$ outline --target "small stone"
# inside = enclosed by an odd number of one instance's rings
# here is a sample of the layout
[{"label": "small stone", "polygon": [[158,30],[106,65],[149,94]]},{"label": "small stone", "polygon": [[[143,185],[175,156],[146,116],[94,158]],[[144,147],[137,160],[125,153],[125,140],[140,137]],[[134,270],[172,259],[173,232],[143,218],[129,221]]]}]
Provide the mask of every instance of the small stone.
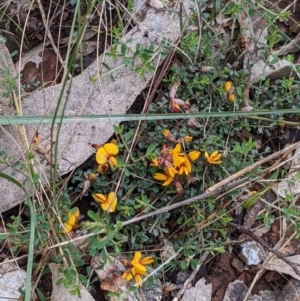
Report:
[{"label": "small stone", "polygon": [[263,259],[260,259],[265,257],[265,254],[263,254],[262,249],[257,245],[255,241],[247,241],[240,244],[240,253],[239,255],[241,259],[245,262],[245,264],[249,266],[254,265],[258,265],[262,260]]}]

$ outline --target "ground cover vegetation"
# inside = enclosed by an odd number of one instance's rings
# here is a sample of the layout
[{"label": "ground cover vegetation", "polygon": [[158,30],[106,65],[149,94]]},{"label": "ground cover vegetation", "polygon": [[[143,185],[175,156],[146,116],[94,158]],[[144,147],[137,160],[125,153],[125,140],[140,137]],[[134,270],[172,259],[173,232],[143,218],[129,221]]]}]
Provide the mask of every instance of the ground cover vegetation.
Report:
[{"label": "ground cover vegetation", "polygon": [[[115,257],[126,256],[125,271],[119,276],[131,283],[133,290],[152,282],[151,277],[145,277],[149,272],[149,266],[156,270],[156,278],[167,279],[172,272],[182,269],[195,269],[200,263],[201,254],[208,252],[212,257],[233,247],[235,239],[228,223],[234,221],[257,203],[278,181],[287,177],[288,171],[280,167],[270,171],[271,162],[250,168],[256,163],[282,148],[279,137],[287,126],[295,130],[299,124],[298,110],[300,103],[299,80],[290,76],[274,80],[262,77],[250,87],[251,105],[254,109],[252,116],[238,116],[244,104],[250,69],[243,67],[243,61],[240,57],[248,46],[241,44],[243,33],[237,24],[237,16],[247,5],[249,17],[259,12],[268,24],[267,42],[259,52],[262,60],[268,60],[268,54],[292,38],[293,34],[284,37],[276,24],[279,18],[287,21],[288,11],[282,13],[249,1],[220,1],[216,0],[207,5],[205,1],[197,4],[199,9],[194,9],[186,24],[181,24],[181,37],[172,51],[169,67],[165,71],[154,98],[143,112],[148,118],[143,121],[126,121],[114,127],[114,136],[103,145],[94,145],[95,155],[69,175],[61,178],[56,174],[46,191],[56,202],[40,203],[31,195],[24,203],[24,208],[29,208],[33,217],[14,211],[4,218],[6,230],[1,237],[9,249],[9,256],[35,258],[33,264],[26,267],[34,276],[26,288],[28,301],[33,288],[41,300],[47,299],[42,280],[50,272],[46,265],[51,261],[63,264],[62,277],[58,284],[66,286],[75,294],[80,294],[78,286],[79,281],[93,291],[93,285],[98,281],[87,259],[100,255],[104,264]],[[105,8],[113,10],[115,17],[111,17],[114,21],[106,36],[107,43],[113,45],[107,55],[119,59],[142,76],[148,71],[156,72],[155,50],[137,45],[135,49],[129,48],[130,41],[123,41],[122,34],[135,24],[128,23],[128,12],[132,12],[133,4],[129,1],[118,5],[111,3]],[[285,217],[290,231],[296,231],[296,237],[300,237],[299,213],[292,194],[287,194],[285,198],[279,198],[276,204],[264,203],[264,208],[260,210],[255,222],[268,228],[277,219]],[[69,1],[68,5],[79,33],[81,29],[86,30],[81,18],[92,12],[101,2]],[[28,173],[33,190],[37,192],[38,175],[33,172],[30,160],[36,153],[29,151],[27,164],[17,162],[15,167]],[[139,113],[151,91],[148,87],[138,98],[127,113]],[[210,188],[248,167],[250,171],[221,186],[214,194],[209,195]],[[171,245],[176,256],[166,264],[160,252],[166,244]],[[84,60],[70,57],[70,72],[81,72]],[[185,114],[198,112],[207,113],[201,118],[172,119],[172,114]],[[221,14],[230,24],[221,32],[216,29],[216,18]],[[7,77],[5,84],[7,96],[15,89],[14,80]],[[156,13],[170,14],[177,7],[182,7],[180,2],[170,9],[164,4],[164,10]],[[26,30],[12,21],[9,30],[15,33]],[[166,115],[169,119],[151,120],[151,114]],[[290,54],[284,57],[294,65],[296,57]],[[162,44],[161,52],[167,59],[169,50]],[[294,109],[296,113],[282,114],[283,109]],[[37,134],[33,142],[36,146],[42,138]],[[80,239],[84,241],[84,248],[73,242]],[[6,162],[8,154],[1,153],[1,161]],[[186,204],[181,202],[194,198],[199,200]],[[47,160],[55,165],[55,159],[49,155]],[[2,23],[9,14],[3,10]],[[266,115],[256,115],[256,111],[265,111]],[[210,117],[210,113],[220,113],[219,117]],[[12,180],[11,176],[0,173],[2,177]],[[140,59],[142,64],[136,65],[136,59]],[[297,181],[297,174],[290,181]],[[271,65],[280,59],[275,57]],[[75,16],[75,7],[80,8]],[[36,230],[33,238],[32,226]]]}]

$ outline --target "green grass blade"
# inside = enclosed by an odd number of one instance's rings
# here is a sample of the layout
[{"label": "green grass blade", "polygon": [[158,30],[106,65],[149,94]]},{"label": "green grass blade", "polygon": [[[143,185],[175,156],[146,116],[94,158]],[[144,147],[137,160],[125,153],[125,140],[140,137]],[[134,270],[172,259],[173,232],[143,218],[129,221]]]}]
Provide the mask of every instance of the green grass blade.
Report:
[{"label": "green grass blade", "polygon": [[[61,123],[59,122],[68,123],[86,123],[105,122],[112,121],[110,122],[152,120],[182,119],[195,118],[210,118],[239,117],[254,116],[263,115],[284,114],[293,113],[295,114],[300,113],[300,109],[284,109],[280,110],[266,110],[246,112],[242,111],[228,112],[211,112],[185,113],[159,114],[124,114],[102,115],[82,115],[56,116],[54,123]],[[23,125],[46,124],[52,124],[54,116],[10,116],[8,117],[4,116],[0,116],[0,125]],[[274,122],[278,120],[276,119]]]},{"label": "green grass blade", "polygon": [[27,193],[22,184],[14,178],[4,173],[0,172],[0,177],[1,177],[13,183],[22,189],[25,193],[27,196]]},{"label": "green grass blade", "polygon": [[35,220],[35,215],[36,213],[34,209],[33,210],[33,205],[30,199],[29,199],[24,202],[28,205],[30,209],[30,236],[28,254],[27,266],[26,277],[25,293],[25,297],[24,301],[30,301],[31,299],[32,292],[31,291],[32,273],[33,265],[34,252],[35,232],[36,223]]}]

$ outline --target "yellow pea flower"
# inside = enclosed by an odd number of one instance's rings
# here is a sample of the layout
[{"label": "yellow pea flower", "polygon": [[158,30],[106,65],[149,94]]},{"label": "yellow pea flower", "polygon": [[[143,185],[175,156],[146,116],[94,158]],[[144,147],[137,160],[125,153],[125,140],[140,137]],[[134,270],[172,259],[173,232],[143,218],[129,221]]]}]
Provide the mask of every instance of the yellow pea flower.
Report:
[{"label": "yellow pea flower", "polygon": [[98,193],[93,195],[94,200],[99,204],[104,211],[113,212],[115,211],[117,204],[118,201],[117,198],[116,194],[114,192],[110,192],[107,197],[105,195]]},{"label": "yellow pea flower", "polygon": [[230,102],[234,102],[236,99],[235,95],[234,94],[230,94],[228,98],[228,99]]},{"label": "yellow pea flower", "polygon": [[71,232],[76,225],[76,223],[80,215],[79,209],[76,206],[74,213],[68,212],[68,221],[64,223],[64,226],[66,230],[68,233]]},{"label": "yellow pea flower", "polygon": [[199,157],[201,154],[199,151],[194,150],[194,151],[189,152],[188,157],[189,161],[192,162],[196,161]]},{"label": "yellow pea flower", "polygon": [[163,136],[166,138],[168,138],[171,134],[169,130],[165,129],[162,131]]},{"label": "yellow pea flower", "polygon": [[205,157],[208,163],[213,164],[220,164],[223,162],[218,160],[221,158],[221,153],[220,155],[218,151],[214,151],[213,153],[209,155],[206,151],[205,153]]},{"label": "yellow pea flower", "polygon": [[99,165],[104,165],[108,163],[112,166],[117,164],[115,156],[119,153],[119,150],[117,145],[113,143],[107,143],[97,149],[96,154],[96,160]]},{"label": "yellow pea flower", "polygon": [[147,265],[151,264],[154,260],[151,256],[148,256],[144,258],[142,258],[142,256],[141,252],[135,252],[133,260],[132,259],[131,263],[135,268],[137,272],[141,274],[146,272],[146,268],[145,265]]},{"label": "yellow pea flower", "polygon": [[130,281],[133,277],[136,283],[140,283],[140,287],[142,284],[141,285],[142,280],[142,276],[146,275],[147,274],[147,270],[145,266],[150,264],[155,260],[150,256],[149,256],[142,258],[142,256],[141,252],[135,252],[133,260],[130,263],[131,267],[125,271],[122,275],[122,279],[129,281]]},{"label": "yellow pea flower", "polygon": [[167,173],[167,169],[166,172],[166,174],[160,173],[155,173],[153,177],[155,177],[153,178],[160,181],[164,181],[165,182],[161,185],[164,186],[168,186],[173,181],[173,177]]},{"label": "yellow pea flower", "polygon": [[166,129],[165,128],[162,132],[163,136],[167,139],[172,142],[175,142],[176,140],[175,136],[168,130]]},{"label": "yellow pea flower", "polygon": [[184,136],[183,139],[185,143],[191,142],[193,138],[192,136]]},{"label": "yellow pea flower", "polygon": [[165,167],[166,173],[167,174],[173,178],[177,173],[176,169],[173,167],[175,166],[169,165]]},{"label": "yellow pea flower", "polygon": [[230,83],[229,81],[224,84],[224,88],[227,93],[231,91],[232,87],[231,81]]},{"label": "yellow pea flower", "polygon": [[96,179],[98,175],[96,173],[92,173],[88,176],[89,180],[95,180]]},{"label": "yellow pea flower", "polygon": [[183,160],[177,167],[179,175],[185,174],[186,175],[190,174],[192,169],[191,164],[187,157],[184,155],[185,156],[180,156]]},{"label": "yellow pea flower", "polygon": [[158,167],[159,166],[159,162],[157,158],[156,158],[152,160],[150,164],[150,166],[153,166]]},{"label": "yellow pea flower", "polygon": [[176,168],[183,163],[184,163],[184,155],[185,154],[181,153],[181,146],[180,144],[176,144],[176,145],[171,151],[170,149],[170,153],[172,156],[172,162],[174,167]]}]

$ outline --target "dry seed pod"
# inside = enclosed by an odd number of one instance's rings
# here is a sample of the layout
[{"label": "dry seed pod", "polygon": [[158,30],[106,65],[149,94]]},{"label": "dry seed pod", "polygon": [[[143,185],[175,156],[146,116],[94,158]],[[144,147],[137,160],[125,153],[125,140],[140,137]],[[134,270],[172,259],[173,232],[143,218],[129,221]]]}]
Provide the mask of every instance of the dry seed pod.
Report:
[{"label": "dry seed pod", "polygon": [[179,82],[175,82],[171,88],[169,94],[170,94],[169,98],[171,99],[169,100],[173,100],[174,99],[176,95],[177,89],[180,85],[180,84]]},{"label": "dry seed pod", "polygon": [[214,67],[208,66],[203,66],[202,69],[201,67],[199,71],[202,73],[206,73],[209,72],[214,69]]},{"label": "dry seed pod", "polygon": [[247,37],[242,36],[238,42],[238,44],[242,51],[243,50],[244,50],[248,48],[249,46],[249,41]]}]

